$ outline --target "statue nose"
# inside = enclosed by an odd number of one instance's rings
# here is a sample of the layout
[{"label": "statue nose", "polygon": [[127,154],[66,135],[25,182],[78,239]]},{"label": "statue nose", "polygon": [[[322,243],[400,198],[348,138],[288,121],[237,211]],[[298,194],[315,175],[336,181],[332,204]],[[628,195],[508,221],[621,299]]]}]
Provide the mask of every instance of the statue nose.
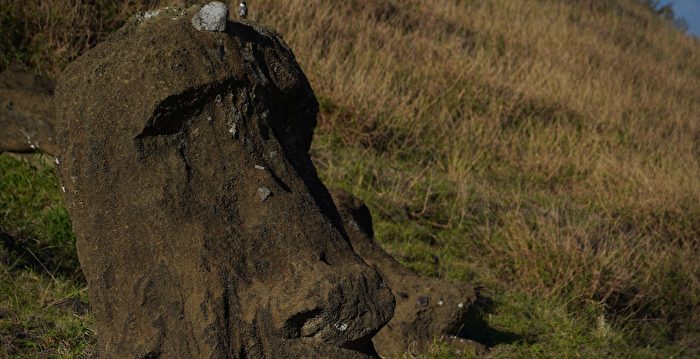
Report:
[{"label": "statue nose", "polygon": [[284,338],[307,338],[349,349],[355,349],[374,335],[393,314],[394,298],[391,291],[381,278],[371,269],[358,263],[341,266],[333,266],[325,265],[316,271],[316,284],[304,292],[294,309],[290,308],[285,321],[280,329]]}]

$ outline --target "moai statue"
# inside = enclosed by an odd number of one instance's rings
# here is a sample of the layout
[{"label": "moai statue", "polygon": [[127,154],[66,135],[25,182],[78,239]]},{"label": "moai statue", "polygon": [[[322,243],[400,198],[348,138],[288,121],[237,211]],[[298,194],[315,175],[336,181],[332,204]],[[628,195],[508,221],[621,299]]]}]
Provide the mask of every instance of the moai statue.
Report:
[{"label": "moai statue", "polygon": [[107,358],[356,358],[375,354],[370,339],[392,318],[395,297],[382,278],[353,251],[328,191],[320,181],[308,154],[319,106],[313,92],[289,48],[274,31],[261,26],[224,21],[223,28],[199,6],[185,10],[170,8],[135,15],[120,31],[69,65],[58,81],[55,102],[57,118],[61,124],[59,170],[75,232],[81,266],[88,283],[91,306],[94,313],[100,355]]}]

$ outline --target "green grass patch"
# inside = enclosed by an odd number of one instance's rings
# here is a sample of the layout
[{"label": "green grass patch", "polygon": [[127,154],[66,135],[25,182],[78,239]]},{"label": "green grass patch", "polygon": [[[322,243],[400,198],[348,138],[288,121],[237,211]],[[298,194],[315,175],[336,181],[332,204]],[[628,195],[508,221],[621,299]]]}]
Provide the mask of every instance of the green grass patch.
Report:
[{"label": "green grass patch", "polygon": [[13,267],[31,267],[44,270],[54,276],[63,276],[80,280],[82,275],[79,269],[79,264],[75,248],[75,239],[67,211],[63,206],[60,186],[54,170],[52,158],[42,155],[21,156],[0,155],[0,230],[9,234],[11,238],[5,240],[4,246],[10,253]]},{"label": "green grass patch", "polygon": [[15,358],[29,357],[54,358],[83,358],[94,357],[94,333],[92,329],[93,318],[88,313],[86,289],[83,285],[61,278],[51,278],[44,273],[37,273],[30,269],[12,270],[6,265],[0,263],[0,357]]},{"label": "green grass patch", "polygon": [[88,310],[86,289],[75,250],[75,241],[67,211],[62,205],[59,183],[53,168],[53,158],[41,155],[13,156],[0,154],[0,231],[10,235],[3,235],[0,244],[0,357],[25,358],[83,358],[94,357],[94,333],[92,329],[92,318]]}]

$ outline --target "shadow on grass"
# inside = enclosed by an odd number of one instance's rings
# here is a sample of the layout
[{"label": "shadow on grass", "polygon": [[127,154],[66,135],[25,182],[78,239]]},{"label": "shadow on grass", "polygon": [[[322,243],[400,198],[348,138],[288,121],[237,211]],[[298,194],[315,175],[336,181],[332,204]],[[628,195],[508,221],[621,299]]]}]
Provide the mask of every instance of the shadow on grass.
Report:
[{"label": "shadow on grass", "polygon": [[58,275],[64,278],[74,280],[77,282],[86,282],[80,269],[74,247],[66,245],[52,245],[36,240],[31,240],[18,237],[9,234],[0,227],[0,261],[14,268],[25,268],[30,269],[37,273],[43,273],[51,277]]},{"label": "shadow on grass", "polygon": [[498,345],[511,344],[518,342],[532,343],[535,341],[534,338],[524,336],[512,332],[499,330],[490,326],[485,319],[488,314],[494,312],[495,306],[495,302],[490,298],[479,296],[477,301],[471,309],[465,322],[457,335],[458,338],[471,340],[479,343],[483,345],[487,348],[491,348]]}]

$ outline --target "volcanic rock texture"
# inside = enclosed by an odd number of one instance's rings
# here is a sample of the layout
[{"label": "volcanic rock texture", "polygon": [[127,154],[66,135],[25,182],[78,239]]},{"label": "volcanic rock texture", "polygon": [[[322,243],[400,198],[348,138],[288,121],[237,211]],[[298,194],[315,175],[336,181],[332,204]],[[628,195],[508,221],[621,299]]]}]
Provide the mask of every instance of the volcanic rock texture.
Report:
[{"label": "volcanic rock texture", "polygon": [[26,153],[41,150],[52,154],[58,151],[56,144],[54,123],[53,94],[54,85],[50,80],[30,74],[20,72],[6,71],[0,74],[0,151]]},{"label": "volcanic rock texture", "polygon": [[135,16],[118,32],[70,65],[59,80],[55,100],[57,120],[66,126],[60,133],[59,171],[76,236],[81,267],[88,281],[91,307],[95,314],[100,356],[110,358],[280,358],[297,357],[352,358],[374,353],[370,339],[392,316],[395,301],[386,283],[352,249],[330,196],[319,180],[308,154],[318,106],[311,88],[290,50],[274,31],[255,25],[228,22],[225,32],[198,32],[190,22],[198,7],[186,10],[170,9]]},{"label": "volcanic rock texture", "polygon": [[371,215],[368,208],[357,198],[342,190],[332,190],[332,195],[355,251],[369,264],[374,267],[389,284],[396,297],[396,306],[394,317],[373,339],[377,352],[382,355],[400,355],[404,353],[419,354],[428,351],[436,339],[448,341],[456,339],[455,343],[459,345],[460,339],[455,337],[463,326],[477,298],[474,289],[464,282],[453,282],[423,277],[402,266],[380,247],[374,239]]}]

